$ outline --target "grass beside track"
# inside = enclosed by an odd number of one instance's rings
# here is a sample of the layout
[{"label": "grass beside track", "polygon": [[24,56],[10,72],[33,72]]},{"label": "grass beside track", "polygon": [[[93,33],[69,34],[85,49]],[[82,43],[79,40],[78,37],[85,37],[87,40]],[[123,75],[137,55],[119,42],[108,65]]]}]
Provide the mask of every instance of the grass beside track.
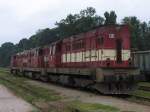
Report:
[{"label": "grass beside track", "polygon": [[71,102],[72,107],[75,107],[82,112],[119,112],[119,109],[118,109],[114,107],[108,106],[101,104],[97,104],[85,103],[78,101],[75,101]]},{"label": "grass beside track", "polygon": [[128,100],[143,104],[148,105],[150,105],[150,83],[146,82],[140,82],[138,85],[138,89],[130,94],[132,96],[126,99],[128,99]]},{"label": "grass beside track", "polygon": [[17,96],[22,98],[33,105],[39,109],[32,112],[120,112],[118,108],[113,107],[105,105],[100,104],[84,103],[80,101],[65,101],[63,97],[58,93],[52,90],[51,90],[33,85],[31,85],[27,82],[31,79],[29,79],[22,77],[13,76],[13,75],[9,73],[7,69],[0,68],[0,84],[2,84],[8,88],[17,95]]},{"label": "grass beside track", "polygon": [[143,82],[139,83],[139,86],[145,87],[149,87],[150,89],[150,83],[148,82]]},{"label": "grass beside track", "polygon": [[[135,92],[133,93],[133,96],[140,97],[142,98],[142,97],[150,101],[150,91],[149,90],[150,90],[150,83],[147,82],[141,82],[138,85],[139,86],[139,89],[135,91]],[[146,91],[144,88],[148,88]],[[149,90],[148,90],[149,89]]]},{"label": "grass beside track", "polygon": [[150,92],[148,91],[138,90],[134,92],[133,95],[134,96],[144,98],[150,101]]}]

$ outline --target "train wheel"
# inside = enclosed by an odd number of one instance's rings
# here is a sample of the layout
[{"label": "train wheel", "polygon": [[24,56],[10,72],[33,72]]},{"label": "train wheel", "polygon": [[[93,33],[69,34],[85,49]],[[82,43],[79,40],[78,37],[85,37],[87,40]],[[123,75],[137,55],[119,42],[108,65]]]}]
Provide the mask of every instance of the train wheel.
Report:
[{"label": "train wheel", "polygon": [[49,78],[48,78],[51,82],[58,83],[59,83],[59,76],[55,75],[49,75]]},{"label": "train wheel", "polygon": [[73,77],[69,77],[68,82],[71,87],[75,87],[75,81]]},{"label": "train wheel", "polygon": [[18,70],[14,70],[14,75],[18,75]]},{"label": "train wheel", "polygon": [[46,75],[42,75],[44,76],[40,76],[40,80],[44,82],[48,82],[49,80],[48,76]]},{"label": "train wheel", "polygon": [[10,73],[13,75],[15,75],[13,68],[12,70],[11,68]]},{"label": "train wheel", "polygon": [[13,74],[13,69],[12,70],[11,68],[10,73]]},{"label": "train wheel", "polygon": [[69,85],[69,76],[60,75],[59,78],[59,83],[61,83],[63,85]]},{"label": "train wheel", "polygon": [[25,77],[25,71],[23,71],[22,74],[23,77]]},{"label": "train wheel", "polygon": [[33,75],[33,79],[36,80],[40,80],[40,73],[34,73]]}]

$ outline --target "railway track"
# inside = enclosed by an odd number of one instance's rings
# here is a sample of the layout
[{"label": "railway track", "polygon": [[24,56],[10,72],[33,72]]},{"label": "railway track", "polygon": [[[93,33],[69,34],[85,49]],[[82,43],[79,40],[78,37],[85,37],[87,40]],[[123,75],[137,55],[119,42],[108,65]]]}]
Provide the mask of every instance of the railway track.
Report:
[{"label": "railway track", "polygon": [[[15,89],[15,93],[18,93],[23,90],[24,91],[25,91],[27,92],[22,94],[28,94],[28,96],[31,95],[32,97],[33,98],[33,97],[37,99],[38,99],[42,96],[44,95],[39,93],[41,92],[38,92],[33,89],[29,87],[31,85],[24,85],[16,83],[13,82],[15,81],[11,81],[11,80],[0,76],[0,80],[2,80],[10,84],[11,85],[13,85],[12,88],[15,86],[15,88],[18,87],[16,88],[20,88],[19,89]],[[43,109],[45,109],[41,107],[37,104],[36,103],[35,101],[34,103],[34,99],[31,99],[31,101],[29,101],[30,103],[36,107],[39,111],[40,112],[44,112]]]},{"label": "railway track", "polygon": [[146,82],[142,82],[138,84],[138,90],[137,90],[129,96],[132,97],[136,99],[137,101],[141,101],[139,103],[141,102],[145,104],[145,100],[146,102],[146,104],[150,105],[150,83]]},{"label": "railway track", "polygon": [[[133,93],[134,94],[126,95],[120,95],[116,96],[118,95],[113,95],[113,97],[124,99],[128,99],[128,97],[133,97],[138,100],[146,101],[150,102],[150,83],[141,83],[137,86],[139,86],[138,90]],[[31,89],[33,88],[29,88],[25,85],[23,85],[17,84],[12,81],[7,79],[8,78],[0,77],[0,79],[4,80],[12,84],[16,84],[15,85],[24,89],[30,93],[31,94],[37,97],[41,95],[42,94],[40,94],[36,92],[33,92],[35,91]],[[96,91],[90,90],[85,89],[87,90],[84,89],[84,90],[80,88],[79,90],[82,90],[87,92],[91,92],[97,94],[101,94]],[[9,71],[7,70],[2,72],[9,73]]]},{"label": "railway track", "polygon": [[1,80],[6,81],[11,84],[24,89],[25,90],[29,93],[37,97],[38,97],[42,94],[40,94],[36,92],[31,88],[30,88],[25,85],[23,85],[15,83],[12,81],[3,77],[0,77]]},{"label": "railway track", "polygon": [[[72,101],[72,98],[76,99],[78,98],[84,101],[89,101],[91,103],[102,103],[102,104],[106,102],[111,105],[118,107],[124,110],[124,109],[126,110],[127,109],[123,107],[120,105],[125,105],[129,106],[130,109],[128,110],[132,110],[134,108],[136,109],[137,107],[143,109],[144,109],[143,105],[135,103],[133,103],[130,101],[126,101],[125,98],[120,98],[119,96],[119,98],[114,96],[112,97],[113,96],[98,95],[97,93],[93,94],[92,93],[94,93],[90,91],[81,90],[69,89],[68,87],[64,88],[65,87],[58,86],[54,84],[44,83],[40,81],[36,81],[28,80],[29,79],[25,80],[27,79],[24,80],[26,84],[33,86],[42,87],[48,89],[48,88],[53,90],[63,95],[67,95],[68,99],[70,97]],[[26,85],[25,86],[23,81],[22,83],[22,80],[17,83],[15,83],[15,80],[19,80],[22,78],[18,76],[10,76],[9,78],[9,75],[10,74],[6,75],[6,77],[4,77],[0,75],[0,80],[2,80],[9,83],[9,84],[14,86],[14,85],[24,89],[27,92],[24,94],[31,94],[37,97],[42,94],[36,93],[33,89]],[[149,111],[145,111],[143,112],[147,112]],[[149,108],[148,106],[145,107]],[[41,108],[38,109],[42,110]],[[91,92],[91,94],[89,93],[90,92]],[[18,89],[17,91],[19,91]],[[113,103],[110,103],[111,102]],[[114,104],[115,103],[117,104]],[[135,106],[132,106],[133,105]]]},{"label": "railway track", "polygon": [[146,91],[150,91],[150,87],[142,86],[140,86],[139,89],[142,90]]}]

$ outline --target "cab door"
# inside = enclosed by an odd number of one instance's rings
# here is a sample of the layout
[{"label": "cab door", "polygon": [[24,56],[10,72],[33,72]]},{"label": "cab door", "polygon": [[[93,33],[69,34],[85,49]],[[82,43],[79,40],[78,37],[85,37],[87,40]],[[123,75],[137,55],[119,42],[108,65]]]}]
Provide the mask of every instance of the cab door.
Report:
[{"label": "cab door", "polygon": [[39,48],[38,51],[38,67],[40,68],[44,68],[45,67],[44,64],[44,53],[42,48]]},{"label": "cab door", "polygon": [[96,37],[92,37],[90,43],[91,41],[90,46],[91,44],[90,48],[91,46],[90,53],[90,57],[91,59],[90,60],[93,67],[97,66],[96,65],[96,62],[98,58],[97,54],[96,43]]},{"label": "cab door", "polygon": [[117,64],[123,63],[122,62],[122,40],[120,39],[116,39],[116,60]]},{"label": "cab door", "polygon": [[61,66],[61,62],[62,48],[62,41],[58,41],[60,42],[57,42],[55,48],[56,46],[55,55],[55,65],[56,67],[60,67]]}]

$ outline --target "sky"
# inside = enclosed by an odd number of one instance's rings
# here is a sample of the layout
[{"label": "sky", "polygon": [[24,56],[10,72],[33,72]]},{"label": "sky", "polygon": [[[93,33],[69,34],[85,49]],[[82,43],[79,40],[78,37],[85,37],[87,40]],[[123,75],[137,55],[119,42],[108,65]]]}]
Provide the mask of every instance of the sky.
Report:
[{"label": "sky", "polygon": [[103,16],[104,12],[114,10],[116,13],[118,17],[118,23],[123,18],[126,16],[136,16],[142,21],[146,21],[146,22],[150,21],[150,0],[0,0],[0,45],[5,42],[9,42],[18,43],[20,39],[24,38],[28,38],[32,35],[36,33],[39,29],[50,28],[51,28],[55,27],[55,23],[63,18],[65,18],[68,14],[73,13],[71,14],[79,13],[80,9],[85,9],[88,7],[94,7],[96,10],[98,15]]}]

